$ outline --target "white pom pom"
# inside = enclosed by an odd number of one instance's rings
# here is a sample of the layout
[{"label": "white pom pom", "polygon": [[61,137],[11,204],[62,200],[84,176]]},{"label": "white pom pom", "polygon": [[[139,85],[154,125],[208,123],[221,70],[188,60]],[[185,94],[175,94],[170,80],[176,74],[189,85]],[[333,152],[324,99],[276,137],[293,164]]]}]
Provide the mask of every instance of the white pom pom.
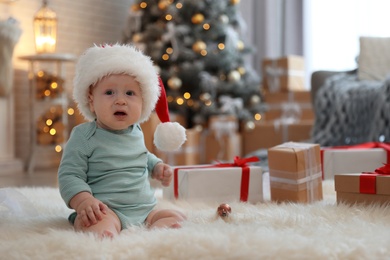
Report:
[{"label": "white pom pom", "polygon": [[157,127],[154,134],[154,143],[157,148],[162,151],[173,151],[179,149],[181,146],[186,140],[186,132],[185,128],[178,123],[176,122],[166,122],[164,123],[160,123]]}]

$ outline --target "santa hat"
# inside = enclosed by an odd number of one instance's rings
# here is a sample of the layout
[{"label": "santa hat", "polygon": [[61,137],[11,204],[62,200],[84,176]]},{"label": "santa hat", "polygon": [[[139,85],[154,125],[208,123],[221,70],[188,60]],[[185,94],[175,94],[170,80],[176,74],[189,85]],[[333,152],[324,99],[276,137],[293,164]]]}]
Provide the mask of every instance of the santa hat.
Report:
[{"label": "santa hat", "polygon": [[166,151],[170,151],[178,149],[186,140],[185,130],[181,125],[176,122],[170,122],[168,106],[164,86],[156,71],[151,58],[145,55],[134,47],[130,45],[113,44],[115,45],[94,46],[90,48],[80,57],[76,66],[76,72],[73,84],[74,85],[73,94],[74,99],[78,106],[80,112],[87,120],[91,121],[95,120],[95,114],[90,111],[88,97],[89,87],[94,85],[105,76],[113,74],[127,74],[133,76],[140,85],[142,94],[143,104],[141,115],[138,124],[147,121],[154,109],[162,123],[157,126],[154,136],[154,143],[159,150]]}]

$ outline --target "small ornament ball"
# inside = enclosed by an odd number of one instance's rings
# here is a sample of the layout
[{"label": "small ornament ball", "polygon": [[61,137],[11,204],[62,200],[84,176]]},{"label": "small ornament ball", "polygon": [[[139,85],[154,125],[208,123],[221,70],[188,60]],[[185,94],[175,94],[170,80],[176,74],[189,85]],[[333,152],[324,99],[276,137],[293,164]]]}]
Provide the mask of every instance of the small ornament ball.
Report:
[{"label": "small ornament ball", "polygon": [[169,88],[173,90],[176,90],[181,88],[182,84],[182,82],[180,78],[174,76],[170,78],[169,78],[167,82]]},{"label": "small ornament ball", "polygon": [[203,22],[204,20],[204,15],[200,13],[197,13],[193,15],[191,19],[191,22],[194,24],[199,24]]},{"label": "small ornament ball", "polygon": [[192,50],[197,53],[200,53],[201,51],[206,49],[207,47],[206,43],[200,40],[196,41],[192,46]]},{"label": "small ornament ball", "polygon": [[243,41],[238,41],[236,47],[237,45],[237,50],[242,51],[243,49],[244,51],[245,45]]},{"label": "small ornament ball", "polygon": [[223,24],[228,24],[229,22],[229,18],[226,14],[222,14],[219,18],[219,21]]},{"label": "small ornament ball", "polygon": [[240,81],[241,77],[241,75],[237,70],[233,70],[229,72],[228,77],[229,82],[236,82]]},{"label": "small ornament ball", "polygon": [[245,130],[250,131],[254,130],[255,128],[255,123],[252,121],[247,121],[245,124]]},{"label": "small ornament ball", "polygon": [[225,218],[229,216],[231,212],[231,208],[229,204],[223,203],[222,205],[221,203],[217,209],[217,212],[220,217]]},{"label": "small ornament ball", "polygon": [[212,98],[210,93],[206,92],[207,93],[204,93],[200,95],[200,99],[204,102],[210,101],[211,99]]},{"label": "small ornament ball", "polygon": [[255,105],[259,104],[261,100],[259,96],[257,95],[252,95],[250,99],[250,103],[251,105]]}]

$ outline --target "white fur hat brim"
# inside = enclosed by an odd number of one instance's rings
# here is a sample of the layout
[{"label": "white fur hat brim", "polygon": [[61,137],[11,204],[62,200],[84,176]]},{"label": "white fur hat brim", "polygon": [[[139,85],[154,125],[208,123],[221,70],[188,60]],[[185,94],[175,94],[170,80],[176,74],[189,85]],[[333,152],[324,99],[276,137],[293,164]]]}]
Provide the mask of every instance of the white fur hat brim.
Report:
[{"label": "white fur hat brim", "polygon": [[143,106],[139,123],[146,121],[154,109],[160,95],[159,81],[157,72],[150,57],[145,55],[134,47],[130,45],[126,45],[114,44],[115,45],[94,46],[90,48],[80,57],[76,66],[76,72],[73,84],[73,97],[78,106],[79,111],[87,120],[92,121],[95,119],[95,114],[90,111],[88,97],[89,87],[94,85],[105,76],[113,74],[127,74],[135,77],[139,84],[142,92]]}]

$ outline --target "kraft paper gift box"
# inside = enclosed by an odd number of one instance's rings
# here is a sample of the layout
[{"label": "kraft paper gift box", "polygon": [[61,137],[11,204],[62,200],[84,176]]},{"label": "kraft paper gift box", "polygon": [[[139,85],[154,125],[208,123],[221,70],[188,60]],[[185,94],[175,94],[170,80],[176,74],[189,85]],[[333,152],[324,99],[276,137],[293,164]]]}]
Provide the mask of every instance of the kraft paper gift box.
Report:
[{"label": "kraft paper gift box", "polygon": [[173,200],[177,199],[189,201],[198,201],[216,203],[220,204],[239,201],[253,203],[263,202],[262,168],[258,166],[238,167],[215,167],[215,165],[194,165],[196,166],[178,167],[174,167],[174,179],[169,187],[163,187],[163,198]]},{"label": "kraft paper gift box", "polygon": [[[362,172],[367,172],[377,168],[383,165],[383,163],[390,163],[390,144],[382,143],[370,142],[357,145],[338,147],[323,147],[321,150],[321,154],[323,179],[333,179],[335,174],[353,173]],[[384,148],[374,148],[381,146]]]},{"label": "kraft paper gift box", "polygon": [[242,150],[242,140],[241,135],[238,131],[239,126],[237,117],[230,115],[220,115],[218,116],[211,116],[208,124],[209,128],[203,131],[201,139],[201,163],[207,164],[212,163],[217,160],[220,161],[232,161],[235,156],[241,156]]},{"label": "kraft paper gift box", "polygon": [[312,103],[311,92],[307,90],[300,90],[296,91],[278,92],[265,92],[264,95],[264,101],[269,104],[276,104],[286,102],[294,102],[302,104],[307,104]]},{"label": "kraft paper gift box", "polygon": [[186,141],[178,150],[170,152],[160,151],[156,148],[154,150],[154,154],[161,159],[166,163],[172,166],[183,165],[193,165],[200,164],[200,143],[202,131],[196,128],[186,129],[186,133],[187,139]]},{"label": "kraft paper gift box", "polygon": [[320,157],[320,146],[316,144],[289,142],[268,149],[268,159],[270,179],[271,200],[279,202],[295,202],[310,203],[315,201],[322,200],[323,196],[322,187],[322,181]]},{"label": "kraft paper gift box", "polygon": [[352,173],[348,174],[337,174],[334,176],[336,195],[338,204],[342,203],[351,205],[358,204],[368,205],[369,204],[379,204],[384,205],[390,203],[390,175],[382,175],[359,173]]},{"label": "kraft paper gift box", "polygon": [[288,56],[275,59],[264,59],[262,63],[262,69],[264,81],[263,82],[263,87],[265,91],[272,92],[281,92],[301,90],[305,90],[304,81],[304,58],[301,56],[297,56],[292,55]]},{"label": "kraft paper gift box", "polygon": [[241,134],[237,133],[232,133],[228,135],[219,135],[210,131],[205,131],[202,133],[201,150],[201,163],[207,164],[212,163],[216,161],[229,161],[233,160],[235,156],[241,156],[242,152],[242,141]]},{"label": "kraft paper gift box", "polygon": [[242,138],[242,154],[245,155],[255,151],[259,149],[267,149],[277,145],[285,142],[292,141],[296,142],[305,141],[310,139],[313,125],[313,120],[305,120],[289,123],[285,123],[281,120],[270,121],[262,121],[255,123],[254,128],[247,128],[243,125]]},{"label": "kraft paper gift box", "polygon": [[208,121],[208,128],[212,131],[217,133],[228,134],[232,132],[237,132],[239,128],[239,122],[237,117],[233,115],[217,115],[213,116],[210,116],[210,117]]},{"label": "kraft paper gift box", "polygon": [[314,120],[315,116],[314,111],[312,105],[311,95],[310,91],[303,90],[301,91],[275,92],[269,92],[264,93],[264,100],[266,103],[266,111],[262,115],[262,119],[268,121],[277,119],[288,116],[293,116],[299,120]]},{"label": "kraft paper gift box", "polygon": [[277,104],[266,104],[266,111],[262,115],[262,120],[270,121],[275,120],[286,118],[292,118],[298,121],[305,120],[310,120],[314,122],[315,115],[311,105],[312,104],[308,103],[285,102]]}]

